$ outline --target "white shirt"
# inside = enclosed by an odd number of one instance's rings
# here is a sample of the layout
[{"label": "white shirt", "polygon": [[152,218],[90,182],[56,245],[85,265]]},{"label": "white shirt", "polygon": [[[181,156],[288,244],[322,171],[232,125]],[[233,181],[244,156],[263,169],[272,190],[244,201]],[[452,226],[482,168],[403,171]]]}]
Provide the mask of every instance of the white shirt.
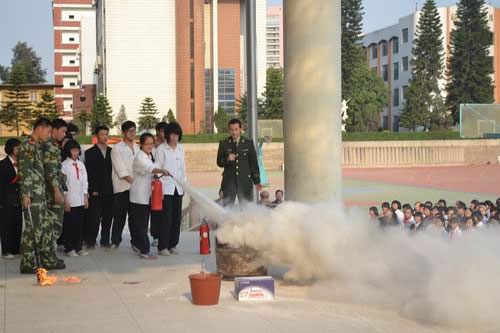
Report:
[{"label": "white shirt", "polygon": [[[187,181],[185,162],[185,152],[183,146],[178,143],[175,149],[174,149],[166,143],[164,143],[157,148],[156,152],[157,164],[161,169],[165,169],[174,177],[182,181]],[[182,188],[171,176],[161,178],[163,186],[163,195],[173,195],[176,188],[179,195],[185,194]]]},{"label": "white shirt", "polygon": [[68,201],[71,207],[77,207],[84,206],[84,198],[87,193],[88,195],[88,182],[86,169],[83,163],[79,160],[75,161],[68,157],[62,164],[61,172],[66,176],[66,184],[68,191],[64,193],[65,195],[65,200]]},{"label": "white shirt", "polygon": [[152,172],[156,167],[151,158],[144,151],[140,150],[137,154],[133,162],[133,176],[134,180],[130,188],[130,202],[145,205],[149,204],[150,199],[152,190],[151,185],[153,173]]},{"label": "white shirt", "polygon": [[129,176],[133,176],[133,163],[135,156],[139,150],[139,147],[134,141],[133,146],[133,151],[125,142],[121,141],[114,146],[111,153],[112,164],[113,168],[112,177],[113,189],[114,187],[114,193],[120,193],[126,191],[130,189],[130,183],[122,178]]},{"label": "white shirt", "polygon": [[11,162],[15,170],[17,176],[18,172],[17,163],[9,154],[9,157],[8,155],[9,159]]},{"label": "white shirt", "polygon": [[397,223],[400,224],[401,224],[404,219],[404,215],[402,211],[398,209],[396,209],[395,212],[397,219]]}]

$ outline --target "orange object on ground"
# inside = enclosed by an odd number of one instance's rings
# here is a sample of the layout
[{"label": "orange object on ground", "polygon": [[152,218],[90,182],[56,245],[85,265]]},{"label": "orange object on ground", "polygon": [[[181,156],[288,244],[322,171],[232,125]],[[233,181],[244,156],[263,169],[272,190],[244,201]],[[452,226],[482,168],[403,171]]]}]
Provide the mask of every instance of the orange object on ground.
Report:
[{"label": "orange object on ground", "polygon": [[219,301],[219,297],[222,277],[222,274],[206,273],[195,274],[189,275],[191,291],[192,295],[192,303],[196,305],[217,305]]},{"label": "orange object on ground", "polygon": [[63,281],[67,283],[80,283],[81,281],[81,279],[79,277],[75,276],[70,276],[72,277],[67,277],[63,278]]}]

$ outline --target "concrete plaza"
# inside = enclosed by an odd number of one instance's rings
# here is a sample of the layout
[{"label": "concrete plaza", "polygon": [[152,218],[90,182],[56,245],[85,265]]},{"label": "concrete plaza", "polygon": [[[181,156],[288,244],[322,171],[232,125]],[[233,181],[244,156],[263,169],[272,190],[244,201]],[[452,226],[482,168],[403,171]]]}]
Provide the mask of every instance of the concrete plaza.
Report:
[{"label": "concrete plaza", "polygon": [[291,285],[279,280],[279,272],[275,270],[278,279],[276,285],[276,298],[274,302],[256,304],[238,303],[233,296],[233,282],[223,282],[219,306],[199,307],[191,304],[188,274],[200,272],[202,259],[207,261],[207,271],[215,270],[215,257],[198,255],[198,233],[183,233],[181,243],[180,254],[155,260],[140,260],[132,251],[126,239],[118,251],[108,252],[100,248],[91,251],[88,257],[66,258],[67,270],[56,272],[59,278],[76,275],[82,279],[81,284],[68,284],[61,281],[54,286],[37,287],[34,276],[18,274],[19,259],[1,262],[0,269],[2,280],[0,284],[0,308],[3,314],[0,318],[0,332],[13,333],[36,332],[66,333],[93,332],[127,333],[154,332],[375,332],[453,332],[445,328],[430,326],[401,317],[396,313],[376,308],[331,302],[315,299],[311,292],[312,286]]}]

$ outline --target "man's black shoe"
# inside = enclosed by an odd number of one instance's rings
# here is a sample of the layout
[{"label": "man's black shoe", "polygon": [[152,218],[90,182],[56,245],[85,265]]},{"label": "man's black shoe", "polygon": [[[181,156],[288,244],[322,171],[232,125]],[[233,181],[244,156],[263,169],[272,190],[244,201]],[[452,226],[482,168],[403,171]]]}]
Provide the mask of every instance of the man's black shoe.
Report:
[{"label": "man's black shoe", "polygon": [[58,259],[57,263],[55,265],[51,266],[46,266],[45,268],[48,270],[61,270],[66,269],[66,266],[63,260]]},{"label": "man's black shoe", "polygon": [[31,274],[29,275],[35,274],[36,270],[37,269],[26,267],[21,267],[20,269],[20,273],[23,274]]}]

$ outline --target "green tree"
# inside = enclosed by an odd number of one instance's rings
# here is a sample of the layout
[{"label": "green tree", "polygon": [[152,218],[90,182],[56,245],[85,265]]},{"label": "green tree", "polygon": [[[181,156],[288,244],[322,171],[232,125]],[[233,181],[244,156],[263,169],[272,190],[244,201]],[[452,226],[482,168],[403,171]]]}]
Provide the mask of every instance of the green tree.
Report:
[{"label": "green tree", "polygon": [[[245,128],[247,121],[248,114],[247,107],[248,107],[247,100],[247,96],[246,92],[237,100],[236,101],[236,105],[235,109],[236,117],[241,120]],[[264,105],[265,103],[262,98],[258,98],[257,100],[258,116],[259,119],[266,119],[264,113]]]},{"label": "green tree", "polygon": [[266,85],[260,104],[262,105],[261,110],[259,114],[259,118],[264,119],[283,119],[284,105],[284,79],[283,70],[279,68],[268,68],[266,74]]},{"label": "green tree", "polygon": [[31,125],[40,117],[44,117],[53,120],[59,118],[60,114],[57,108],[55,101],[54,95],[47,90],[45,90],[41,96],[41,101],[37,103],[35,110],[36,116],[32,118]]},{"label": "green tree", "polygon": [[443,127],[446,123],[441,120],[446,118],[446,110],[439,83],[443,76],[443,64],[444,54],[442,30],[442,24],[435,0],[426,0],[416,28],[416,38],[414,42],[412,66],[413,66],[412,77],[403,110],[401,116],[401,126],[409,128],[414,131],[417,126],[423,126],[425,130],[430,126],[432,128]]},{"label": "green tree", "polygon": [[219,133],[228,133],[228,122],[230,121],[230,117],[220,105],[214,116],[214,123],[217,129],[218,134]]},{"label": "green tree", "polygon": [[46,77],[46,70],[42,68],[42,63],[41,58],[37,56],[36,52],[25,42],[18,42],[12,50],[13,52],[13,57],[11,61],[11,67],[4,67],[0,65],[0,80],[4,82],[9,82],[9,77],[12,70],[15,65],[20,66],[25,74],[26,78],[26,83],[31,84],[46,83],[45,75]]},{"label": "green tree", "polygon": [[92,113],[90,121],[90,124],[92,131],[98,126],[106,126],[109,128],[111,128],[113,124],[112,109],[105,95],[99,95],[96,100],[94,104],[92,109]]},{"label": "green tree", "polygon": [[166,121],[167,123],[176,122],[176,119],[172,110],[173,109],[169,109],[169,110],[166,117]]},{"label": "green tree", "polygon": [[32,110],[32,104],[29,99],[29,93],[24,85],[26,84],[26,76],[23,67],[17,64],[12,67],[9,76],[9,90],[7,90],[4,96],[5,102],[2,103],[2,109],[0,113],[0,122],[5,126],[11,130],[15,130],[18,137],[20,134],[21,125],[29,123]]},{"label": "green tree", "polygon": [[81,133],[87,133],[87,129],[89,126],[91,122],[92,118],[92,114],[91,112],[83,111],[81,110],[74,115],[74,119],[73,121],[76,126],[80,129]]},{"label": "green tree", "polygon": [[118,115],[115,118],[114,126],[117,128],[118,132],[121,132],[121,126],[124,122],[128,120],[127,118],[125,106],[123,105],[121,105]]},{"label": "green tree", "polygon": [[493,42],[493,36],[488,26],[488,13],[486,9],[484,0],[460,0],[456,14],[455,28],[451,34],[450,59],[448,65],[448,74],[450,78],[447,88],[447,96],[446,103],[452,115],[454,122],[458,124],[459,118],[459,105],[463,103],[493,103],[494,99],[493,92],[492,76],[493,70],[493,62],[490,53],[490,48]]},{"label": "green tree", "polygon": [[154,129],[156,124],[159,122],[159,118],[157,117],[158,111],[154,102],[151,97],[146,97],[143,101],[141,107],[139,111],[138,127],[139,131],[146,130],[148,131]]},{"label": "green tree", "polygon": [[[341,0],[341,10],[342,14],[341,23],[342,34],[341,38],[342,54],[342,97],[347,102],[348,110],[347,108],[348,117],[346,127],[347,131],[369,131],[376,130],[378,126],[378,117],[384,106],[387,102],[388,92],[382,80],[373,72],[369,69],[366,59],[366,53],[361,46],[363,10],[362,0]],[[340,114],[341,110],[339,105],[338,111]]]}]

